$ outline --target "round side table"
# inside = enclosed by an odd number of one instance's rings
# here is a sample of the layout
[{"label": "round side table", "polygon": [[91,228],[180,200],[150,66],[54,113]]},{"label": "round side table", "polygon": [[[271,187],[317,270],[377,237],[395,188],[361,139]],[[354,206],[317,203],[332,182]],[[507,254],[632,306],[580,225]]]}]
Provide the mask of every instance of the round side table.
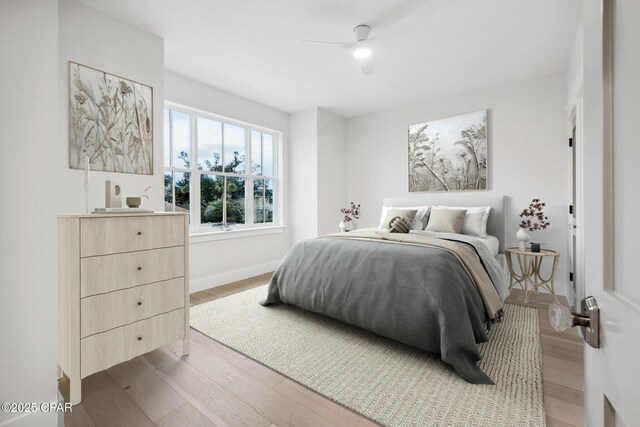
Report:
[{"label": "round side table", "polygon": [[[560,303],[555,293],[554,284],[554,280],[557,269],[560,253],[554,250],[542,249],[538,252],[533,252],[529,249],[525,250],[521,250],[517,247],[505,248],[505,253],[510,274],[510,279],[509,290],[518,283],[524,292],[524,301],[526,304],[531,293],[538,293],[540,287],[545,287],[553,296],[556,303]],[[551,272],[548,278],[543,278],[540,271],[544,258],[550,258],[553,263]],[[512,256],[515,256],[519,269],[519,274],[514,269]]]}]

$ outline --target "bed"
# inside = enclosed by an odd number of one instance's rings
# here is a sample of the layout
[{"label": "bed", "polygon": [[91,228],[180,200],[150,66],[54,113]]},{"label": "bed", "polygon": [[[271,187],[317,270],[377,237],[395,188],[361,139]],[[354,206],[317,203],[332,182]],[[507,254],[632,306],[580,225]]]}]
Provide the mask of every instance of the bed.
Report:
[{"label": "bed", "polygon": [[492,380],[475,364],[481,358],[476,344],[488,340],[486,329],[502,316],[502,304],[508,293],[503,252],[506,232],[507,197],[475,193],[453,194],[443,193],[421,198],[393,198],[383,200],[383,207],[441,206],[490,206],[491,210],[486,227],[487,234],[495,237],[490,244],[482,238],[459,234],[413,230],[407,234],[371,229],[329,235],[296,243],[288,252],[272,277],[263,305],[290,304],[337,319],[398,341],[436,354],[466,381],[476,384],[493,384]]}]

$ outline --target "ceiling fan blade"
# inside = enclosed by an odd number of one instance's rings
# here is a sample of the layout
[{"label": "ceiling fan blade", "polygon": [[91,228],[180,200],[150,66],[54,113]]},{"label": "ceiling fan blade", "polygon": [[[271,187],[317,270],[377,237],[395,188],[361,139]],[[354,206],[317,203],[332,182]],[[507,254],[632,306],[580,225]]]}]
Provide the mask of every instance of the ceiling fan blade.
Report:
[{"label": "ceiling fan blade", "polygon": [[320,44],[330,45],[337,46],[347,49],[351,49],[355,46],[356,42],[344,43],[338,42],[322,41],[316,40],[298,39],[294,38],[293,40],[297,42],[309,43]]}]

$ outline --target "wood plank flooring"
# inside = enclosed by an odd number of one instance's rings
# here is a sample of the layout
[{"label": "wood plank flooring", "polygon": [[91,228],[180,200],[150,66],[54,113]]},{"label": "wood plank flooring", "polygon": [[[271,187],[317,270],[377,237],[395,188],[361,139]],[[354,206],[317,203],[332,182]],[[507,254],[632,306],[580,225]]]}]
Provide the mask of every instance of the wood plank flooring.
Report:
[{"label": "wood plank flooring", "polygon": [[[550,294],[542,293],[530,296],[528,305],[523,303],[523,292],[518,289],[512,289],[511,293],[505,302],[535,307],[539,310],[539,322],[543,364],[543,378],[544,400],[547,418],[547,426],[555,427],[584,426],[583,404],[584,342],[575,327],[559,333],[552,329],[549,320],[549,306],[554,301]],[[564,305],[569,305],[565,297],[558,297]]]},{"label": "wood plank flooring", "polygon": [[[82,402],[65,415],[65,425],[97,427],[108,426],[263,426],[267,427],[304,426],[376,426],[374,422],[324,397],[239,353],[212,340],[192,329],[191,334],[191,354],[184,358],[179,357],[181,350],[179,343],[162,348],[88,377],[82,380]],[[557,333],[548,324],[548,307],[552,300],[547,294],[533,295],[528,305],[539,309],[543,361],[543,382],[548,426],[583,426],[583,344],[575,329]],[[192,294],[191,305],[199,304],[267,283],[272,273],[262,275]],[[522,293],[514,289],[506,302],[522,304]],[[68,401],[68,381],[65,377],[58,383],[61,392]]]}]

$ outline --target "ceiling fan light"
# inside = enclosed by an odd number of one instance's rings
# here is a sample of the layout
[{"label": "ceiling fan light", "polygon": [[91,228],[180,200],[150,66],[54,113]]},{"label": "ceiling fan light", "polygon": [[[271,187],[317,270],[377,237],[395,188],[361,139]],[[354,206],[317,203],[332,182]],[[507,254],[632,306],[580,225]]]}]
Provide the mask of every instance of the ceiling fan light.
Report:
[{"label": "ceiling fan light", "polygon": [[364,59],[369,58],[372,54],[372,49],[368,46],[365,44],[360,44],[354,48],[353,53],[354,58],[359,59]]}]

